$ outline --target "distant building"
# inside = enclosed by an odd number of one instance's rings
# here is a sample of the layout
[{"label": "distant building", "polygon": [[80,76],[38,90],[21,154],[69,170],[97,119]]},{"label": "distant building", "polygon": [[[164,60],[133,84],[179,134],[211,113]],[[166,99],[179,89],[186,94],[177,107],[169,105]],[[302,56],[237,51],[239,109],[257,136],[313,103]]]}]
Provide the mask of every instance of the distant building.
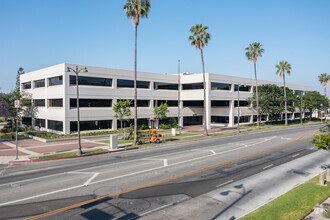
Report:
[{"label": "distant building", "polygon": [[[62,63],[57,65],[20,75],[21,89],[31,94],[34,102],[39,111],[36,119],[32,121],[31,118],[23,118],[23,123],[30,124],[52,132],[68,134],[77,131],[76,88],[75,73],[66,71],[67,67],[76,68],[75,64]],[[178,117],[178,95],[180,91],[181,126],[198,125],[203,124],[203,78],[201,73],[195,74],[185,73],[168,75],[155,73],[138,72],[137,86],[138,90],[138,123],[147,123],[147,119],[153,117],[153,108],[166,100],[169,108],[168,118]],[[120,99],[133,99],[134,94],[133,83],[134,71],[90,66],[86,66],[89,72],[79,74],[80,111],[81,119],[81,130],[117,129],[121,125],[114,117],[112,105]],[[206,117],[207,128],[211,129],[211,123],[227,126],[234,126],[237,122],[237,98],[238,82],[240,85],[240,123],[251,123],[256,121],[256,114],[248,105],[247,98],[251,97],[255,80],[251,79],[210,73],[206,73],[206,102],[207,106]],[[287,84],[288,87],[298,93],[313,90],[310,86]],[[276,84],[282,87],[282,83],[259,80],[259,84]],[[288,112],[288,119],[299,118],[299,112],[293,114]],[[267,120],[267,116],[262,114],[261,121]],[[133,116],[128,124],[133,123]],[[177,85],[180,76],[180,86]],[[81,69],[85,65],[79,65]]]}]

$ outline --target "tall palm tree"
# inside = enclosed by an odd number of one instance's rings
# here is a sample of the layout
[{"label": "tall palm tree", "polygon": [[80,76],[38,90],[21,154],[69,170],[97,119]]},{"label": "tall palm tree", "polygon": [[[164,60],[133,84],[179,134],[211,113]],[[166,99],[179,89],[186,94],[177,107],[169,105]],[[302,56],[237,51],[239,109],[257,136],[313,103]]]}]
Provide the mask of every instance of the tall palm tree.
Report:
[{"label": "tall palm tree", "polygon": [[132,20],[135,31],[134,50],[134,140],[133,144],[134,146],[138,144],[137,127],[137,88],[136,84],[137,78],[137,29],[139,22],[140,18],[148,17],[148,12],[150,8],[150,4],[149,0],[127,0],[127,2],[123,7],[123,11],[125,11],[128,18]]},{"label": "tall palm tree", "polygon": [[[324,95],[327,99],[326,90],[326,86],[329,79],[330,81],[330,75],[327,75],[327,73],[324,73],[319,76],[318,77],[320,83],[321,81],[321,83],[324,88]],[[326,119],[328,106],[329,105],[325,106],[325,121]]]},{"label": "tall palm tree", "polygon": [[262,55],[264,52],[263,45],[259,42],[255,42],[251,44],[249,44],[249,46],[245,48],[246,53],[245,54],[248,59],[249,60],[253,62],[254,66],[254,70],[256,85],[256,102],[257,108],[256,106],[257,116],[257,127],[259,130],[260,126],[259,109],[259,103],[258,98],[259,100],[258,93],[258,83],[256,69],[256,65],[257,59],[258,57],[262,57]]},{"label": "tall palm tree", "polygon": [[324,88],[324,96],[327,97],[326,94],[326,87],[327,83],[330,79],[330,75],[326,74],[328,73],[324,73],[319,76],[318,77],[319,81],[322,85]]},{"label": "tall palm tree", "polygon": [[284,90],[285,112],[285,126],[289,125],[288,124],[287,119],[287,102],[286,93],[285,76],[285,70],[289,76],[291,72],[291,65],[286,61],[282,61],[274,67],[277,69],[276,74],[279,74],[280,77],[283,77]]},{"label": "tall palm tree", "polygon": [[204,135],[207,136],[208,136],[208,134],[206,122],[206,91],[205,72],[204,62],[203,53],[203,47],[208,44],[208,42],[210,39],[210,34],[205,31],[209,28],[206,26],[202,27],[204,26],[201,24],[195,24],[197,25],[193,26],[192,27],[190,30],[192,35],[190,36],[189,37],[189,41],[191,41],[191,46],[195,46],[195,48],[200,50],[201,54],[202,65],[203,71],[203,81],[204,101],[204,113],[203,117],[204,129]]}]

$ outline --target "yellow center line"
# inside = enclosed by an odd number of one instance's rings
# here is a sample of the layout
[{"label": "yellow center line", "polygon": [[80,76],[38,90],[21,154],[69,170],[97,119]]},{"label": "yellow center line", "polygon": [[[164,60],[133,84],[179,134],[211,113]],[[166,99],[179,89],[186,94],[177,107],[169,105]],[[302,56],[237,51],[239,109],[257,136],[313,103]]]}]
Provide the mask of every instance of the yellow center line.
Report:
[{"label": "yellow center line", "polygon": [[91,203],[107,198],[113,197],[119,195],[137,190],[143,188],[145,188],[151,186],[168,181],[186,176],[203,171],[217,167],[223,165],[240,160],[255,156],[263,153],[281,148],[294,143],[302,139],[308,134],[315,130],[312,130],[307,132],[297,139],[288,143],[272,148],[265,150],[252,154],[245,156],[237,158],[224,162],[220,163],[207,167],[196,170],[181,174],[168,178],[157,181],[143,185],[129,189],[112,194],[100,197],[90,200],[65,207],[45,213],[35,216],[28,218],[25,219],[27,220],[32,220],[40,218],[47,216],[65,211],[85,205]]}]

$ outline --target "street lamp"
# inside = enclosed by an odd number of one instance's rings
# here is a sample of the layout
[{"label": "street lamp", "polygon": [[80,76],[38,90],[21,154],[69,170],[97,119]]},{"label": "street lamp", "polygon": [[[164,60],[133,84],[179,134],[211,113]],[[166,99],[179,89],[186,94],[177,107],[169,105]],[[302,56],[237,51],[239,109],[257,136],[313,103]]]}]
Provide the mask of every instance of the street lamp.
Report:
[{"label": "street lamp", "polygon": [[76,79],[77,97],[77,118],[78,118],[77,122],[78,140],[78,148],[77,155],[79,156],[83,154],[81,146],[80,131],[80,121],[79,104],[79,93],[78,78],[78,74],[81,72],[88,72],[87,68],[86,67],[79,69],[77,64],[76,69],[75,69],[68,67],[67,68],[67,72],[71,72],[71,71],[75,73],[76,75]]}]

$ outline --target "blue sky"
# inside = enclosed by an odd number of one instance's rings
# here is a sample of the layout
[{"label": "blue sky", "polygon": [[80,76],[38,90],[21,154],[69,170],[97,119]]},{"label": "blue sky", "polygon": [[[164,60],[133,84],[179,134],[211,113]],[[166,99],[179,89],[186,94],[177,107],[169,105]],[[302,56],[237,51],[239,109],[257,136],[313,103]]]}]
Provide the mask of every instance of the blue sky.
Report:
[{"label": "blue sky", "polygon": [[[177,60],[181,59],[181,72],[202,72],[200,53],[190,46],[188,39],[190,27],[198,23],[208,26],[212,38],[204,51],[205,67],[208,72],[254,78],[253,65],[244,56],[244,48],[250,43],[257,41],[264,45],[265,53],[257,62],[258,78],[263,80],[282,81],[275,73],[275,65],[282,60],[287,60],[292,66],[292,74],[286,78],[288,83],[293,83],[313,86],[313,90],[324,91],[321,85],[317,80],[317,76],[322,73],[330,73],[330,0],[292,0],[288,1],[224,0],[151,0],[151,8],[148,19],[142,19],[138,31],[138,70],[170,74],[177,72]],[[0,44],[0,91],[7,92],[14,88],[17,69],[22,66],[26,72],[65,62],[124,69],[133,69],[133,57],[134,35],[132,23],[125,15],[122,9],[125,0],[0,0],[0,23],[1,27]]]}]

